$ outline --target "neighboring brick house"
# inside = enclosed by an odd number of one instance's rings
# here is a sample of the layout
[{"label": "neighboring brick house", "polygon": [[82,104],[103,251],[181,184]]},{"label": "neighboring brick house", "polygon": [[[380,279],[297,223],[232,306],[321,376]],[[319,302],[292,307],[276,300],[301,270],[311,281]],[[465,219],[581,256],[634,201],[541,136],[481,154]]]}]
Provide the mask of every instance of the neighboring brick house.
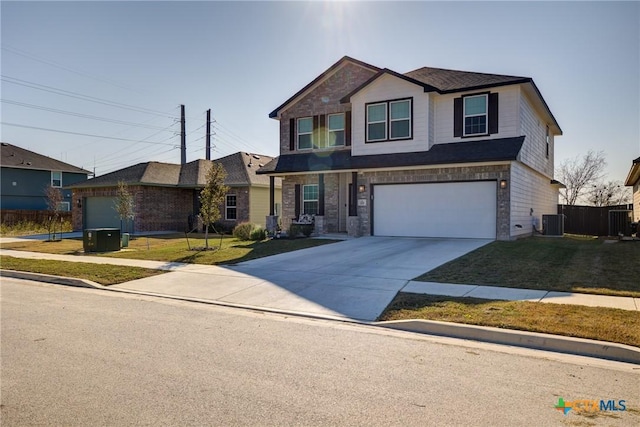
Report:
[{"label": "neighboring brick house", "polygon": [[[117,227],[137,232],[150,231],[183,231],[197,224],[195,218],[199,211],[199,193],[204,186],[211,161],[200,159],[182,165],[156,162],[140,163],[69,187],[73,190],[73,226],[75,230],[90,228]],[[220,207],[223,223],[230,228],[241,222],[252,222],[263,225],[269,212],[270,198],[270,178],[255,173],[259,167],[271,161],[273,157],[239,152],[213,161],[222,165],[227,173],[225,183],[229,188],[224,205]],[[134,197],[135,213],[133,224],[123,225],[114,208],[119,182],[125,182]],[[274,180],[273,204],[277,206],[281,203],[280,180]]]},{"label": "neighboring brick house", "polygon": [[633,161],[633,162],[625,182],[625,186],[631,186],[633,193],[633,202],[634,222],[640,222],[640,156]]},{"label": "neighboring brick house", "polygon": [[542,214],[555,214],[560,183],[554,180],[554,137],[563,133],[531,78],[468,72],[425,67],[403,74],[373,66],[345,56],[273,111],[269,116],[280,121],[280,155],[257,173],[282,178],[284,229],[302,213],[314,214],[316,233],[346,232],[353,236],[369,235],[443,237],[471,237],[507,240],[531,234],[541,227]]},{"label": "neighboring brick house", "polygon": [[0,206],[4,210],[48,210],[48,205],[45,191],[50,186],[61,189],[62,197],[61,210],[69,211],[71,207],[71,192],[62,188],[67,185],[86,180],[91,172],[69,164],[2,141],[0,149],[0,162],[1,170],[0,174],[1,190]]}]

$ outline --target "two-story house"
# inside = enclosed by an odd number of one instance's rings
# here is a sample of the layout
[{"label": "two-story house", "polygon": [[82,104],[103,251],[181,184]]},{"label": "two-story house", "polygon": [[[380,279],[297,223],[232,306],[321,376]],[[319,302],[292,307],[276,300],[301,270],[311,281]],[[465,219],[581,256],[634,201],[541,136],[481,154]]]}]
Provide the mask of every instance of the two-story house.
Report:
[{"label": "two-story house", "polygon": [[53,187],[60,190],[62,197],[60,209],[64,211],[71,211],[71,191],[65,188],[66,186],[87,180],[88,176],[91,172],[69,164],[2,141],[0,149],[0,161],[1,171],[0,175],[1,189],[0,204],[3,210],[48,210],[48,204],[45,192],[48,187]]},{"label": "two-story house", "polygon": [[269,116],[280,121],[280,155],[258,172],[282,179],[282,224],[285,228],[302,213],[315,215],[316,233],[346,232],[350,235],[486,238],[507,240],[531,234],[541,228],[542,214],[556,214],[559,183],[554,180],[554,137],[563,133],[532,78],[449,70],[425,67],[403,74],[373,66],[349,57],[344,57],[273,111]]}]

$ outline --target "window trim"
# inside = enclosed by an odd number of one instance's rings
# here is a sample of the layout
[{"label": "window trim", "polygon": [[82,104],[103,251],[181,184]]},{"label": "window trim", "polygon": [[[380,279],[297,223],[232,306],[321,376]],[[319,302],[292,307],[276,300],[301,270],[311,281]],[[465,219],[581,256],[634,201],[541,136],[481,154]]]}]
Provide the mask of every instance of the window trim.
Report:
[{"label": "window trim", "polygon": [[[305,117],[301,117],[296,119],[296,145],[298,150],[312,150],[314,147],[314,121],[313,116],[307,116]],[[300,133],[300,121],[303,120],[307,120],[307,119],[311,121],[311,132],[306,132]],[[310,143],[311,141],[310,147],[306,148],[300,148],[300,135],[310,135]]]},{"label": "window trim", "polygon": [[[62,171],[51,171],[51,187],[58,188],[62,188],[63,179],[63,175]],[[54,174],[59,174],[60,176],[60,180],[59,178],[60,184],[58,185],[54,185]]]},{"label": "window trim", "polygon": [[[227,194],[225,197],[225,220],[233,221],[237,221],[237,196],[234,192],[233,194]],[[234,219],[230,218],[229,219],[229,214],[228,216],[229,209],[235,209],[236,214]],[[229,197],[235,197],[235,205],[229,205]]]},{"label": "window trim", "polygon": [[[413,139],[413,97],[405,97],[403,98],[391,99],[382,101],[378,101],[365,104],[365,143],[374,143],[396,141],[409,140]],[[394,121],[408,120],[405,118],[392,120],[390,116],[390,107],[392,103],[406,102],[404,101],[409,101],[409,135],[405,137],[406,136],[391,138],[390,132],[391,128],[391,122]],[[383,123],[383,121],[368,122],[368,107],[376,105],[385,105],[385,111],[386,115],[384,120],[385,126],[385,135],[384,139],[369,139],[369,124],[379,123]]]},{"label": "window trim", "polygon": [[[69,201],[60,201],[59,204],[58,211],[65,212],[70,212],[71,210],[71,205]],[[60,206],[65,206],[64,210],[60,208]]]},{"label": "window trim", "polygon": [[[303,184],[301,190],[301,196],[302,200],[301,213],[304,214],[312,215],[316,215],[318,214],[319,206],[319,185],[317,184]],[[316,199],[305,199],[305,187],[316,187],[316,191],[318,195]],[[316,212],[312,213],[310,213],[306,212],[305,206],[305,202],[316,202]]]},{"label": "window trim", "polygon": [[[346,145],[346,115],[343,111],[338,113],[331,113],[327,114],[326,121],[327,138],[326,139],[326,147],[322,148],[328,148],[341,147]],[[343,125],[341,129],[331,129],[330,124],[331,120],[329,119],[333,116],[343,116]],[[342,144],[330,145],[331,138],[331,132],[339,132],[341,131],[343,132],[343,139]]]},{"label": "window trim", "polygon": [[[490,92],[483,92],[481,93],[477,93],[465,95],[462,96],[462,137],[468,137],[489,136],[489,96]],[[485,99],[485,114],[480,114],[466,115],[466,98],[482,97],[481,96]],[[484,132],[474,133],[466,133],[466,117],[480,117],[485,116],[485,128]]]}]

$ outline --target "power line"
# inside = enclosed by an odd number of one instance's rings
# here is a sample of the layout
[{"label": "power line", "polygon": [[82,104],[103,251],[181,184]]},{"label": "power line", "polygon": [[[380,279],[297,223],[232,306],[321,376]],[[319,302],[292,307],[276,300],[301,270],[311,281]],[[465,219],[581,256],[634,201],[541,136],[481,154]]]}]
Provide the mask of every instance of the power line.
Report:
[{"label": "power line", "polygon": [[69,91],[20,79],[4,75],[0,75],[1,80],[9,83],[47,92],[91,102],[102,104],[112,107],[135,111],[140,113],[157,115],[162,116],[166,116],[165,113],[145,108],[117,102]]},{"label": "power line", "polygon": [[138,140],[122,138],[112,137],[90,134],[60,130],[47,128],[44,128],[32,126],[6,122],[0,122],[3,125],[24,128],[45,131],[67,134],[99,138],[114,140],[133,142],[142,142],[150,144],[161,145],[173,145],[171,144],[165,144],[161,142],[142,141]]},{"label": "power line", "polygon": [[162,128],[158,126],[149,125],[113,119],[90,115],[69,111],[56,109],[48,107],[31,104],[5,99],[0,99],[2,103],[10,104],[20,106],[22,107],[35,109],[78,117],[118,124],[127,125],[133,127],[140,127],[150,129],[161,130]]}]

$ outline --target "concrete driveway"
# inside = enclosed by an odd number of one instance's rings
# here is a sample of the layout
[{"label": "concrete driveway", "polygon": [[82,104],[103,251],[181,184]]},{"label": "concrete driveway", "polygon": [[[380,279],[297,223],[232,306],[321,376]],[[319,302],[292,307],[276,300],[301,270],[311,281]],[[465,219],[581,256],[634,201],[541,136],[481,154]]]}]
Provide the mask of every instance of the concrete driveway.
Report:
[{"label": "concrete driveway", "polygon": [[440,239],[418,238],[364,237],[245,262],[226,267],[209,267],[205,270],[179,271],[113,286],[119,288],[204,299],[252,307],[257,307],[323,316],[373,321],[378,317],[398,292],[412,279],[445,263],[491,242],[485,239]]}]

